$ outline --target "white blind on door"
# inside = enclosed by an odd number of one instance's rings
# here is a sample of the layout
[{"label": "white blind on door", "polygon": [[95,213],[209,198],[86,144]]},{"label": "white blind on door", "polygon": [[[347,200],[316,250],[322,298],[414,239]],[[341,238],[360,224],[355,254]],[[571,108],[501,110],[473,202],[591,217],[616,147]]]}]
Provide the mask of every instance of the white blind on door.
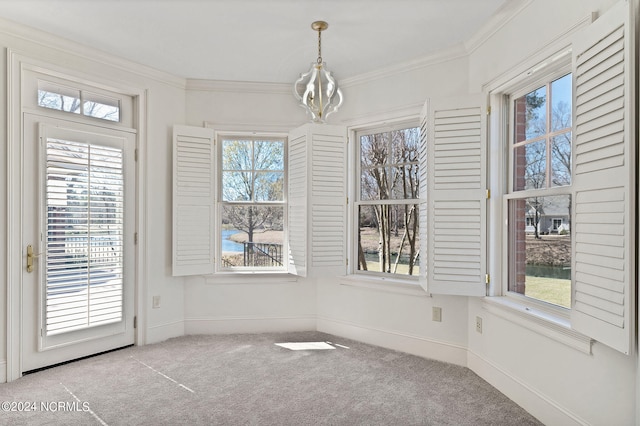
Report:
[{"label": "white blind on door", "polygon": [[45,151],[46,155],[45,206],[45,284],[46,298],[45,315],[46,335],[53,335],[120,321],[123,313],[124,178],[122,149],[47,137]]}]

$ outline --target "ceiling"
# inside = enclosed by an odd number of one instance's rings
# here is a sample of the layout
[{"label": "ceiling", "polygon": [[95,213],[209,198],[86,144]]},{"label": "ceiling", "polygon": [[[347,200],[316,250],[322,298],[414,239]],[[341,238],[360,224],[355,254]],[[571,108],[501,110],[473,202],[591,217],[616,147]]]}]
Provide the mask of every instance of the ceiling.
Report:
[{"label": "ceiling", "polygon": [[349,78],[432,55],[437,52],[466,42],[494,17],[504,13],[517,0],[0,0],[0,17],[36,28],[169,73],[179,77],[214,80],[291,83],[317,58],[317,34],[310,26],[314,20],[326,20],[330,26],[322,35],[322,56],[328,67],[338,79]]}]

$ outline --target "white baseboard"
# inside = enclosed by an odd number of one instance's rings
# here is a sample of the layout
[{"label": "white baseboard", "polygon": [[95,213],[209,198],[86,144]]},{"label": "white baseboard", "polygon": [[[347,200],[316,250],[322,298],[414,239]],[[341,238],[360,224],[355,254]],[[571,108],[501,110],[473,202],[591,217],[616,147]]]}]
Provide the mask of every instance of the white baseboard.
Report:
[{"label": "white baseboard", "polygon": [[0,383],[6,383],[7,379],[7,361],[5,360],[0,360]]},{"label": "white baseboard", "polygon": [[390,330],[377,329],[348,322],[325,318],[318,318],[317,323],[318,331],[378,346],[403,352],[422,357],[433,359],[458,365],[466,366],[467,360],[467,349],[463,346],[398,332]]},{"label": "white baseboard", "polygon": [[218,334],[251,333],[285,332],[302,331],[316,331],[316,317],[219,317],[217,318],[189,318],[185,319],[185,334],[189,335],[194,334]]},{"label": "white baseboard", "polygon": [[474,372],[523,408],[546,425],[550,426],[555,425],[570,426],[577,425],[588,425],[589,423],[568,410],[562,407],[539,391],[514,377],[496,365],[469,350],[468,353],[468,367]]},{"label": "white baseboard", "polygon": [[176,321],[172,322],[166,323],[150,326],[146,329],[145,343],[149,344],[161,342],[170,338],[177,337],[185,335],[185,326],[184,321]]}]

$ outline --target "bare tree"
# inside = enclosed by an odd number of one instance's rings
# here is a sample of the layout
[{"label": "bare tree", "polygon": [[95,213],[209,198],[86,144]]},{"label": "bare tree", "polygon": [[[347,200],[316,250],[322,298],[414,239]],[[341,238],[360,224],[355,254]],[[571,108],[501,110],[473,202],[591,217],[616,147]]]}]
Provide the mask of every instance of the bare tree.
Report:
[{"label": "bare tree", "polygon": [[282,230],[283,216],[283,207],[268,203],[283,200],[283,143],[279,141],[225,140],[223,144],[223,200],[231,203],[223,207],[223,223],[231,224],[236,230],[247,232],[248,241],[253,242],[254,234],[257,230]]},{"label": "bare tree", "polygon": [[[418,171],[418,128],[366,135],[361,138],[361,162],[362,166],[361,185],[361,199],[366,200],[378,200],[417,199],[419,186]],[[381,272],[396,272],[404,254],[408,258],[408,274],[413,274],[418,257],[417,247],[418,225],[416,204],[403,204],[390,201],[361,206],[360,214],[360,226],[375,226],[379,235],[378,256]],[[360,236],[358,243],[358,263],[361,270],[368,270]],[[392,238],[400,238],[400,242],[393,244]],[[404,251],[408,246],[408,254]]]}]

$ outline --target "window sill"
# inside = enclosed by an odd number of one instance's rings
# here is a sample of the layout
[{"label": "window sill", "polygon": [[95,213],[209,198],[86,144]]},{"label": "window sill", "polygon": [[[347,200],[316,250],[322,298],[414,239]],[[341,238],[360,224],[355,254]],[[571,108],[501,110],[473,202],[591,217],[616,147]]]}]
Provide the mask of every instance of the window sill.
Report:
[{"label": "window sill", "polygon": [[379,291],[422,297],[428,297],[430,296],[420,285],[418,281],[412,281],[389,277],[368,276],[352,274],[340,278],[340,284],[342,285],[358,287]]},{"label": "window sill", "polygon": [[586,354],[592,355],[591,349],[593,341],[592,339],[571,329],[569,320],[562,317],[513,300],[508,297],[485,297],[483,300],[483,308],[496,315],[511,322],[564,344]]},{"label": "window sill", "polygon": [[232,272],[218,273],[205,276],[205,283],[209,285],[230,284],[280,284],[297,282],[300,277],[280,271],[276,272],[260,271],[243,271],[241,272]]}]

